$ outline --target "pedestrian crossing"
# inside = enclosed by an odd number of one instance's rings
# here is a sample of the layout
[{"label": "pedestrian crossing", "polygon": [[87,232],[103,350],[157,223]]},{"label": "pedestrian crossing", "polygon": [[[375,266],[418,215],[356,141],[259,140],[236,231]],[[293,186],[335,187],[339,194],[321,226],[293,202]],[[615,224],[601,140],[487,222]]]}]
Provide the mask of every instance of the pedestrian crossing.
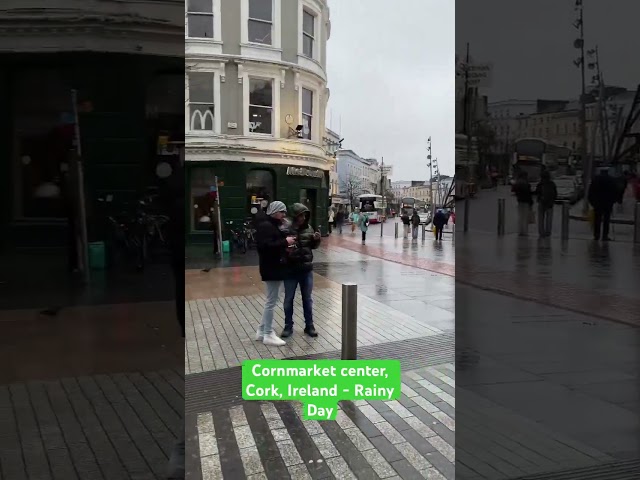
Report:
[{"label": "pedestrian crossing", "polygon": [[193,473],[190,478],[211,480],[262,479],[270,480],[289,478],[293,480],[322,478],[349,479],[389,479],[412,478],[441,479],[453,478],[455,455],[454,451],[455,419],[452,396],[455,382],[452,363],[408,372],[404,376],[402,387],[404,395],[399,401],[368,401],[340,402],[336,421],[302,421],[302,404],[298,402],[248,402],[212,412],[198,413],[195,417],[195,427],[200,458],[197,472]]}]

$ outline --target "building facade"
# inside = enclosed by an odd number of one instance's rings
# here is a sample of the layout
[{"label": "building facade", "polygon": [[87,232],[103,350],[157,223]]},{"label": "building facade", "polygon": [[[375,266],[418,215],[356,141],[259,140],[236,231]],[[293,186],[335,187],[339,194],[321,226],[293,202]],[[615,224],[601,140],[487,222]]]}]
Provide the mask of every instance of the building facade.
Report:
[{"label": "building facade", "polygon": [[[382,187],[381,166],[376,159],[360,157],[355,151],[348,149],[343,149],[338,152],[337,172],[341,198],[345,199],[346,203],[353,204],[356,198],[362,194],[381,194]],[[391,166],[385,164],[385,170],[389,176],[391,171]]]},{"label": "building facade", "polygon": [[183,2],[173,0],[141,2],[67,0],[64,8],[55,8],[46,0],[31,1],[6,0],[0,20],[0,105],[0,137],[0,242],[9,248],[60,247],[69,244],[69,204],[76,202],[65,179],[75,164],[74,158],[80,154],[84,165],[84,185],[72,185],[85,191],[87,216],[78,220],[87,223],[89,241],[103,241],[104,210],[100,201],[101,196],[112,195],[114,205],[132,201],[156,181],[155,168],[159,160],[157,146],[159,138],[182,141],[182,97],[184,60]]},{"label": "building facade", "polygon": [[331,167],[329,174],[329,189],[330,205],[335,207],[344,203],[344,199],[340,195],[340,187],[337,166],[338,162],[337,158],[337,154],[339,150],[343,139],[335,132],[327,128],[325,134],[324,143]]},{"label": "building facade", "polygon": [[185,89],[187,209],[187,240],[194,243],[211,241],[211,219],[217,218],[226,237],[226,222],[239,222],[249,218],[276,198],[290,205],[296,202],[306,203],[312,212],[312,225],[325,226],[327,218],[332,162],[325,145],[325,110],[329,95],[326,72],[326,45],[331,29],[327,0],[195,0],[187,2],[185,41],[186,67]]}]

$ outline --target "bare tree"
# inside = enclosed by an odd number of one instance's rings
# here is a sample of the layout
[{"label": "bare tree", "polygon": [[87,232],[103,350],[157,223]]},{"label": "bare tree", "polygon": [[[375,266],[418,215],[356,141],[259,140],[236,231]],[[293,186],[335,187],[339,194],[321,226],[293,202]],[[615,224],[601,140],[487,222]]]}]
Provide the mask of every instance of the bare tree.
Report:
[{"label": "bare tree", "polygon": [[361,194],[363,189],[362,182],[360,178],[351,174],[349,174],[346,179],[342,179],[340,187],[341,192],[345,194],[349,200],[351,207],[354,208],[356,204],[357,197]]}]

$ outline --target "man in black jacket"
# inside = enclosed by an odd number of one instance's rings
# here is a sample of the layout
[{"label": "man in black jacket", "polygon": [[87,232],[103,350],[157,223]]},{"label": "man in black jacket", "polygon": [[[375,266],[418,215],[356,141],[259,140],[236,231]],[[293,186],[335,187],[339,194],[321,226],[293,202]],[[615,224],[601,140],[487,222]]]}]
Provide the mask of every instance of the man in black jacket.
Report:
[{"label": "man in black jacket", "polygon": [[284,261],[287,249],[295,243],[295,237],[286,235],[281,227],[286,214],[286,207],[281,201],[274,201],[268,207],[265,215],[261,214],[256,219],[256,230],[257,248],[259,256],[259,268],[261,277],[266,286],[266,300],[261,324],[256,333],[256,341],[260,341],[269,346],[282,346],[287,344],[274,333],[272,328],[274,311],[285,276],[285,266]]},{"label": "man in black jacket", "polygon": [[613,179],[609,174],[608,169],[603,169],[598,176],[594,178],[588,192],[588,199],[594,210],[594,238],[597,242],[601,237],[602,231],[602,241],[609,241],[609,235],[610,219],[613,207],[616,202],[622,200],[618,193],[618,187]]},{"label": "man in black jacket", "polygon": [[320,246],[321,235],[309,225],[310,211],[304,204],[296,203],[291,208],[293,219],[288,233],[296,238],[295,243],[286,256],[287,273],[284,281],[285,291],[284,311],[285,315],[285,327],[280,337],[287,338],[293,333],[294,300],[297,287],[300,285],[305,323],[304,333],[312,337],[318,337],[314,326],[312,310],[313,266],[313,250]]},{"label": "man in black jacket", "polygon": [[538,200],[538,222],[539,238],[551,237],[553,222],[553,214],[556,198],[557,200],[557,188],[555,183],[551,178],[550,172],[546,170],[541,173],[541,179],[536,188],[535,194]]}]

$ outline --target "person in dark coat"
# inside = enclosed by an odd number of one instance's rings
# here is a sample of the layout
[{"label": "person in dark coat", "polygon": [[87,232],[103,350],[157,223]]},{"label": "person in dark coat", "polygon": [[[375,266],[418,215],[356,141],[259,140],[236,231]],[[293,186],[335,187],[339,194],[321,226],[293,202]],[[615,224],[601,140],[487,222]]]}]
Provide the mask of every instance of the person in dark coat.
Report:
[{"label": "person in dark coat", "polygon": [[259,259],[259,269],[262,281],[266,284],[266,299],[261,324],[256,333],[256,341],[260,341],[269,346],[282,346],[287,344],[275,334],[272,327],[275,307],[278,301],[280,291],[285,278],[286,270],[285,260],[287,249],[295,244],[297,238],[287,235],[286,229],[281,228],[287,212],[286,206],[281,201],[275,201],[268,205],[265,215],[256,216],[256,236]]},{"label": "person in dark coat", "polygon": [[345,213],[344,211],[341,207],[336,214],[335,219],[335,223],[339,234],[342,234],[343,226],[345,219]]},{"label": "person in dark coat", "polygon": [[551,235],[553,224],[553,213],[555,204],[557,197],[557,187],[555,183],[551,178],[550,171],[546,170],[541,173],[541,179],[536,188],[535,195],[537,196],[538,204],[538,223],[539,237],[541,238],[550,237]]},{"label": "person in dark coat", "polygon": [[621,200],[619,194],[619,189],[614,180],[609,174],[608,169],[603,169],[598,176],[594,178],[589,189],[588,196],[588,200],[594,210],[594,238],[597,242],[601,237],[603,241],[610,241],[609,236],[610,220],[613,206],[616,202]]},{"label": "person in dark coat", "polygon": [[447,216],[442,209],[438,209],[434,216],[433,223],[435,230],[435,236],[437,241],[441,241],[443,232],[444,225],[448,224],[448,220]]},{"label": "person in dark coat", "polygon": [[403,224],[403,236],[404,238],[408,238],[411,226],[411,218],[406,210],[402,213],[401,220]]},{"label": "person in dark coat", "polygon": [[532,215],[533,195],[529,181],[528,176],[526,172],[521,172],[518,176],[517,180],[513,187],[513,191],[516,197],[518,208],[518,230],[520,236],[527,236],[529,229],[530,219]]},{"label": "person in dark coat", "polygon": [[418,236],[418,230],[420,223],[420,218],[418,213],[416,209],[414,209],[413,214],[411,218],[412,234],[412,238],[417,240]]},{"label": "person in dark coat", "polygon": [[298,284],[301,292],[305,325],[304,333],[311,337],[318,337],[314,325],[312,308],[313,272],[313,250],[319,247],[321,240],[321,235],[310,226],[309,222],[311,213],[307,207],[299,202],[291,207],[292,218],[289,229],[288,234],[295,237],[296,241],[288,253],[286,259],[286,276],[284,281],[285,293],[284,307],[285,325],[281,337],[285,338],[291,336],[293,329],[294,300]]}]

